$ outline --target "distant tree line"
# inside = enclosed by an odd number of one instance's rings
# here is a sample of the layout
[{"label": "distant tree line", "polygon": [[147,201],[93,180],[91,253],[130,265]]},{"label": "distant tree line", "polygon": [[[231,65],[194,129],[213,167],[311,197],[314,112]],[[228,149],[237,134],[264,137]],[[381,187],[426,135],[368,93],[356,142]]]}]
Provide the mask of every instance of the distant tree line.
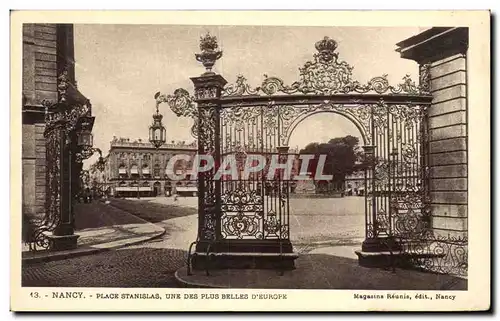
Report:
[{"label": "distant tree line", "polygon": [[314,142],[310,143],[304,148],[299,151],[299,154],[311,154],[316,156],[309,163],[307,171],[313,176],[316,172],[320,155],[326,155],[325,164],[322,173],[325,175],[332,175],[333,179],[329,182],[322,181],[314,183],[319,187],[324,184],[328,184],[337,190],[343,188],[344,183],[347,176],[363,168],[364,161],[363,156],[363,152],[359,145],[359,138],[350,135],[343,137],[331,138],[327,143],[322,143]]}]

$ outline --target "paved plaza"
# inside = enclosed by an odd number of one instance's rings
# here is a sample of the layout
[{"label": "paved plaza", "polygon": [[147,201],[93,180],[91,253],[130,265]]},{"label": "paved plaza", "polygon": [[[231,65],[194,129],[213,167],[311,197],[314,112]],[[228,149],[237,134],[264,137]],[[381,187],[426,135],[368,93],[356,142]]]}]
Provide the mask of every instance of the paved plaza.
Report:
[{"label": "paved plaza", "polygon": [[[185,264],[187,250],[191,242],[196,239],[197,223],[197,197],[180,197],[176,200],[170,196],[157,198],[125,199],[111,199],[109,204],[95,202],[91,206],[81,204],[77,210],[77,233],[82,235],[80,243],[82,247],[105,242],[103,237],[115,235],[110,230],[118,231],[121,222],[124,226],[147,221],[162,229],[166,232],[159,238],[123,248],[96,254],[37,264],[26,264],[23,268],[23,285],[28,286],[137,286],[141,285],[150,286],[173,286],[173,272]],[[363,236],[363,212],[356,208],[363,209],[363,198],[352,197],[332,199],[290,199],[291,214],[290,219],[291,236],[295,246],[295,250],[301,253],[320,251],[332,245],[351,244],[336,248],[347,257],[354,258],[354,250],[358,248]],[[125,211],[133,215],[123,215]]]},{"label": "paved plaza", "polygon": [[[388,270],[363,268],[358,265],[354,251],[360,248],[364,232],[364,197],[347,197],[326,199],[290,199],[290,227],[292,243],[300,255],[296,262],[297,270],[287,272],[281,277],[276,271],[258,272],[246,271],[249,282],[243,283],[239,276],[227,274],[228,280],[217,271],[207,278],[203,272],[198,273],[200,282],[220,287],[220,283],[237,287],[296,288],[320,288],[395,289],[413,284],[412,288],[434,288],[449,289],[466,287],[466,281],[447,276],[438,276],[427,273],[398,270],[394,273]],[[23,264],[22,286],[104,287],[176,287],[180,286],[175,274],[179,269],[178,277],[186,263],[188,246],[196,239],[197,223],[197,198],[191,197],[170,198],[160,197],[158,198],[124,199],[110,199],[110,204],[96,204],[101,211],[98,215],[94,213],[79,221],[81,233],[97,227],[97,223],[90,221],[92,216],[100,218],[100,224],[116,225],[118,218],[117,211],[132,213],[136,218],[122,215],[126,223],[146,221],[165,231],[162,236],[148,241],[94,254],[35,264]],[[103,218],[108,215],[112,215],[113,221]]]},{"label": "paved plaza", "polygon": [[[360,245],[364,238],[364,226],[365,222],[364,211],[364,197],[350,196],[352,197],[334,198],[290,198],[290,235],[292,243],[297,246],[303,247],[308,246],[319,247],[341,245]],[[191,234],[193,241],[196,237],[197,224],[196,215],[192,217],[185,216],[181,219],[174,219],[163,224],[178,226],[177,231],[182,230],[186,235]],[[161,197],[148,199],[149,202],[168,205],[176,205],[180,207],[184,207],[197,208],[197,198],[191,197],[182,197],[175,201],[171,198]]]},{"label": "paved plaza", "polygon": [[[291,241],[298,250],[340,245],[349,245],[358,249],[364,238],[364,197],[351,196],[342,198],[290,198],[290,233]],[[197,223],[197,216],[196,212],[198,199],[194,197],[180,197],[176,200],[171,197],[159,197],[155,198],[128,199],[115,201],[121,209],[131,210],[130,203],[140,203],[143,207],[147,206],[154,211],[154,204],[170,206],[174,206],[177,211],[182,211],[184,215],[179,216],[168,214],[172,219],[155,222],[167,229],[167,236],[176,248],[187,249],[190,243],[196,239]],[[192,216],[185,212],[192,208]],[[349,257],[356,257],[353,250]],[[141,217],[150,221],[149,217]],[[157,211],[161,211],[160,207]]]}]

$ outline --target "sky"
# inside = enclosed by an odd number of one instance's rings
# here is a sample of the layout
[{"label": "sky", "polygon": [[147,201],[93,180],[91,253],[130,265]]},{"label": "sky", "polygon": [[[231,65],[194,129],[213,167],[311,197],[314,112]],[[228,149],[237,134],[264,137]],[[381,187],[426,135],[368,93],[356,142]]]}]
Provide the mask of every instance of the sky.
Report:
[{"label": "sky", "polygon": [[[421,32],[419,27],[398,28],[336,27],[223,26],[151,25],[75,24],[74,29],[75,41],[76,76],[79,90],[91,101],[96,118],[93,131],[94,137],[94,147],[100,148],[106,155],[113,136],[147,140],[149,127],[155,108],[154,94],[159,91],[168,94],[181,87],[193,92],[191,77],[198,76],[205,71],[203,66],[195,60],[194,54],[199,52],[199,38],[207,32],[217,36],[223,56],[215,65],[214,71],[221,74],[230,83],[234,82],[238,74],[244,75],[253,88],[261,84],[264,75],[277,76],[289,84],[299,79],[299,69],[316,51],[313,44],[327,36],[338,42],[339,60],[345,61],[354,67],[353,78],[363,83],[376,76],[387,74],[391,84],[399,84],[404,75],[409,74],[414,80],[418,81],[418,65],[413,61],[401,59],[396,51],[396,43]],[[302,147],[311,142],[323,142],[335,137],[349,135],[361,137],[355,126],[343,117],[335,114],[317,114],[304,120],[292,133],[290,147]],[[167,104],[162,104],[159,111],[163,114],[167,135],[167,141],[193,141],[190,131],[192,120],[178,117],[170,110]]]}]

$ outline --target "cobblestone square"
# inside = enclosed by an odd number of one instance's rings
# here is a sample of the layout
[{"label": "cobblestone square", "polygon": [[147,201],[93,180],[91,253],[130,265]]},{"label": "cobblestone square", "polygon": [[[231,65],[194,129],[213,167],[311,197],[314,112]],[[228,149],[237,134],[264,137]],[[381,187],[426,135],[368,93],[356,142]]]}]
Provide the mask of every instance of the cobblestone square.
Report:
[{"label": "cobblestone square", "polygon": [[[165,229],[166,233],[161,238],[115,250],[87,256],[23,266],[23,286],[63,286],[106,287],[175,287],[174,272],[186,263],[188,245],[196,239],[197,221],[197,197],[180,197],[176,200],[170,197],[157,197],[159,198],[123,199],[111,199],[110,204],[114,207],[130,211],[139,218],[147,220]],[[351,245],[352,249],[344,250],[344,256],[354,258],[354,251],[363,239],[364,210],[364,197],[346,197],[344,198],[308,199],[290,198],[290,224],[291,238],[297,252],[304,254],[316,249],[338,245]],[[91,222],[91,217],[107,223],[106,212],[90,214],[79,222],[81,227],[97,226],[97,222]],[[114,224],[119,219],[115,218]],[[100,205],[100,209],[106,208]]]}]

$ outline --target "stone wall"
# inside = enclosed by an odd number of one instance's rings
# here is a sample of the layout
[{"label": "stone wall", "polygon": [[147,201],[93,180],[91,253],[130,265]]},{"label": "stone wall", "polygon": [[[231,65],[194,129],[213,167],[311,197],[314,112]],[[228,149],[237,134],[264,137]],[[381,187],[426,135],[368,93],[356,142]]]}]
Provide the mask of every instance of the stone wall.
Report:
[{"label": "stone wall", "polygon": [[467,230],[467,178],[468,174],[467,157],[467,71],[466,58],[464,54],[460,53],[439,60],[433,61],[430,65],[431,91],[433,96],[432,105],[429,109],[428,117],[429,139],[430,190],[432,215],[432,226],[437,234],[456,236],[466,234]]},{"label": "stone wall", "polygon": [[57,97],[57,54],[56,25],[52,24],[25,24],[23,27],[23,93],[25,97],[25,105],[37,107],[41,107],[41,101],[45,99],[49,100],[56,101]]},{"label": "stone wall", "polygon": [[36,181],[35,174],[36,176],[35,164],[36,160],[35,147],[35,126],[31,124],[23,124],[22,129],[22,205],[23,213],[30,215],[35,214],[35,184],[32,184]]},{"label": "stone wall", "polygon": [[23,214],[43,216],[45,200],[45,175],[46,171],[45,154],[45,141],[43,136],[44,126],[44,108],[41,103],[45,99],[53,101],[57,101],[57,55],[56,24],[23,24],[23,102],[22,177],[23,181],[22,186],[23,197],[22,202]]},{"label": "stone wall", "polygon": [[[426,66],[430,66],[429,73],[432,104],[429,108],[428,115],[429,153],[428,157],[430,170],[430,201],[432,217],[432,227],[435,233],[442,236],[463,237],[467,236],[468,224],[467,220],[468,214],[467,204],[468,200],[468,151],[467,114],[468,108],[467,85],[467,56],[469,32],[468,28],[462,27],[433,27],[400,42],[397,46],[402,58],[414,60],[420,65],[422,76],[426,76]],[[424,82],[427,77],[421,77]]]}]

